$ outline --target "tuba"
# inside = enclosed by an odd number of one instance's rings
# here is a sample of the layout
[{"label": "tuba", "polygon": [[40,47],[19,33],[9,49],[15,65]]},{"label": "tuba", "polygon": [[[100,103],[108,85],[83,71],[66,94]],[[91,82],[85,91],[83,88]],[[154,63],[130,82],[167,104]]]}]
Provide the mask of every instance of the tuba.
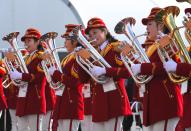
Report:
[{"label": "tuba", "polygon": [[131,65],[133,64],[140,63],[150,63],[150,61],[149,59],[138,40],[139,36],[140,37],[148,35],[146,33],[138,36],[135,36],[135,34],[132,29],[132,25],[135,25],[136,22],[134,18],[131,17],[125,18],[119,22],[118,23],[115,27],[114,31],[118,34],[123,34],[130,40],[131,44],[131,45],[126,42],[122,42],[124,43],[122,47],[119,48],[123,48],[122,52],[121,53],[121,58],[125,66],[128,70],[134,80],[137,84],[144,84],[148,82],[152,79],[152,76],[141,75],[139,74],[135,76],[132,71],[131,69]]},{"label": "tuba", "polygon": [[47,80],[50,85],[51,88],[55,89],[55,90],[60,88],[64,88],[64,85],[60,82],[53,82],[52,78],[48,70],[50,68],[48,67],[54,66],[56,70],[57,68],[62,74],[62,71],[60,61],[58,56],[57,49],[59,49],[63,47],[56,48],[55,41],[56,36],[57,38],[58,33],[54,32],[49,32],[41,36],[40,41],[41,42],[46,45],[46,49],[45,47],[46,52],[42,55],[43,60],[42,60],[41,64]]},{"label": "tuba", "polygon": [[[191,64],[191,60],[189,54],[181,36],[179,32],[179,28],[176,26],[175,19],[174,17],[178,15],[180,11],[178,7],[174,6],[168,6],[159,12],[158,15],[163,15],[163,22],[165,26],[169,29],[172,35],[173,36],[169,37],[170,39],[169,43],[167,40],[167,44],[161,47],[161,45],[157,42],[155,43],[159,45],[157,50],[160,58],[163,63],[168,60],[169,60],[175,55],[179,55],[180,57],[181,62],[187,63]],[[178,76],[174,73],[168,73],[168,75],[171,81],[175,83],[181,83],[189,79],[187,77],[179,76]],[[164,34],[159,33],[161,37]]]},{"label": "tuba", "polygon": [[[17,40],[17,38],[19,34],[19,32],[13,32],[7,35],[2,38],[3,41],[7,41],[11,46],[12,51],[6,51],[4,52],[5,56],[5,59],[4,57],[3,61],[8,72],[8,73],[14,70],[14,69],[18,69],[20,72],[24,73],[28,73],[28,69],[27,68],[23,57],[21,52],[22,48],[19,48]],[[7,82],[9,81],[8,78],[3,81],[3,85],[6,89],[12,82],[15,86],[21,86],[26,84],[28,83],[21,80],[11,80],[11,82]]]},{"label": "tuba", "polygon": [[109,79],[109,78],[104,75],[100,76],[97,77],[93,75],[90,71],[95,65],[98,66],[105,68],[111,68],[111,67],[107,61],[103,58],[91,44],[82,34],[82,33],[79,26],[73,30],[73,35],[75,35],[78,41],[85,49],[81,49],[78,51],[76,51],[77,55],[76,56],[76,60],[79,65],[91,76],[93,80],[100,84],[103,84],[110,80]]}]

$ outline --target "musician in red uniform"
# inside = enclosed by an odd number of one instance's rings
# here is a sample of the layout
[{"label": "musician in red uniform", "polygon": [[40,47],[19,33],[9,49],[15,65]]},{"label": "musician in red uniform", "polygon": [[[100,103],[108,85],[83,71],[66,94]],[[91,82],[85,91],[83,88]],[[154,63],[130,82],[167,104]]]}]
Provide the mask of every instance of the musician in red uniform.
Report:
[{"label": "musician in red uniform", "polygon": [[[189,79],[187,85],[181,87],[185,89],[181,89],[186,91],[184,93],[183,96],[183,117],[181,117],[178,124],[177,123],[176,131],[190,131],[191,129],[191,102],[190,104],[191,96],[191,87],[190,82],[191,84],[191,79]],[[180,76],[190,77],[191,75],[191,65],[186,63],[178,63],[178,65],[175,61],[171,60],[164,64],[166,71],[170,73],[173,72]],[[191,8],[187,8],[186,10],[185,8],[185,14],[190,13],[191,13]],[[191,23],[191,21],[187,21],[186,25],[190,25]],[[190,54],[190,49],[189,52]]]},{"label": "musician in red uniform", "polygon": [[146,51],[146,52],[150,59],[151,63],[135,64],[137,65],[132,66],[132,69],[135,74],[139,73],[143,75],[151,75],[154,77],[149,82],[145,84],[145,89],[143,101],[143,123],[145,127],[144,128],[145,130],[154,131],[174,131],[179,118],[182,114],[183,110],[182,103],[182,97],[180,91],[180,87],[176,84],[170,81],[161,61],[157,52],[157,46],[154,42],[158,39],[159,31],[160,31],[164,33],[168,31],[165,27],[162,21],[162,15],[155,17],[158,13],[162,9],[157,7],[156,8],[152,8],[150,13],[148,17],[142,19],[142,23],[147,26],[148,37],[146,42],[150,44],[144,44]]},{"label": "musician in red uniform", "polygon": [[80,72],[84,72],[82,68],[80,68],[76,61],[76,55],[74,49],[81,46],[81,44],[77,41],[76,37],[72,34],[73,29],[77,27],[81,27],[81,25],[73,24],[69,24],[64,27],[66,27],[66,31],[62,36],[62,38],[65,38],[65,46],[69,54],[63,59],[61,63],[62,73],[54,68],[55,67],[50,67],[49,70],[50,74],[54,77],[52,77],[54,82],[61,81],[65,87],[60,89],[56,90],[56,93],[57,97],[53,117],[58,120],[58,130],[61,131],[78,131],[80,121],[84,119],[84,104],[82,90],[83,85],[83,81],[80,81],[81,78],[87,78],[86,73],[82,73]]},{"label": "musician in red uniform", "polygon": [[129,77],[129,74],[126,70],[120,58],[120,54],[121,53],[116,50],[120,43],[119,41],[112,37],[102,19],[96,17],[89,20],[85,31],[87,35],[89,35],[90,40],[95,40],[91,44],[95,47],[102,56],[108,63],[111,67],[112,68],[106,67],[106,68],[95,66],[90,70],[93,75],[98,77],[99,76],[104,75],[111,79],[109,79],[109,81],[104,84],[100,84],[92,80],[90,84],[92,89],[91,88],[92,106],[92,115],[93,127],[93,131],[119,131],[122,129],[122,125],[123,117],[126,116],[130,115],[132,113],[131,111],[129,102],[124,85],[124,79],[121,78],[125,78]]},{"label": "musician in red uniform", "polygon": [[41,37],[41,33],[36,29],[32,28],[30,28],[26,30],[25,34],[21,39],[24,43],[26,49],[29,53],[29,54],[25,59],[25,63],[29,72],[21,73],[15,69],[15,70],[10,72],[10,78],[13,80],[22,80],[23,84],[18,87],[19,89],[18,97],[17,101],[16,110],[16,115],[19,116],[18,119],[18,130],[21,131],[26,131],[29,129],[33,131],[34,131],[42,130],[42,120],[43,116],[46,112],[45,88],[46,83],[46,79],[43,71],[42,70],[40,65],[42,60],[41,55],[43,54],[41,45],[39,42],[39,38]]},{"label": "musician in red uniform", "polygon": [[3,81],[3,77],[6,73],[5,66],[2,61],[1,59],[0,64],[0,118],[2,114],[2,110],[6,109],[7,107],[6,97],[5,97],[2,83]]}]

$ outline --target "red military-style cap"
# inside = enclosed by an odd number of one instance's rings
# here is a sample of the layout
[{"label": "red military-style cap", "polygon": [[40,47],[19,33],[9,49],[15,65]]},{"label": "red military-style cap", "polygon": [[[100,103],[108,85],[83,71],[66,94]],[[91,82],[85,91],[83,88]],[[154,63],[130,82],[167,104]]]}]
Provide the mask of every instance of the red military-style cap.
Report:
[{"label": "red military-style cap", "polygon": [[34,28],[28,28],[25,33],[25,34],[21,39],[21,41],[25,41],[25,38],[35,38],[39,40],[41,36],[41,35],[40,31]]},{"label": "red military-style cap", "polygon": [[147,18],[143,18],[142,20],[142,24],[145,25],[147,25],[148,21],[153,20],[155,20],[156,13],[157,15],[159,11],[161,11],[162,8],[157,7],[153,7],[155,8],[152,8],[150,13],[148,17]]},{"label": "red military-style cap", "polygon": [[85,28],[85,33],[88,34],[89,34],[89,31],[93,28],[106,28],[106,26],[103,20],[97,17],[93,17],[95,18],[92,18],[88,21],[87,26],[86,30]]},{"label": "red military-style cap", "polygon": [[61,36],[62,38],[66,38],[71,36],[70,35],[75,28],[80,27],[80,29],[83,35],[84,35],[84,30],[81,24],[67,24],[66,26],[65,24],[66,32],[62,35]]}]

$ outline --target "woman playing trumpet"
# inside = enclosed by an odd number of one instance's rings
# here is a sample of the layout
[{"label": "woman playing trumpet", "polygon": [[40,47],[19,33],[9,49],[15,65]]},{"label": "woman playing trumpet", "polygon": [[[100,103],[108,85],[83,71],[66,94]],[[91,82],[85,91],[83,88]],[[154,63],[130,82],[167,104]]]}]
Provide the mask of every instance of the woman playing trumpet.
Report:
[{"label": "woman playing trumpet", "polygon": [[120,53],[116,50],[115,49],[119,46],[120,42],[112,37],[102,19],[96,17],[89,20],[85,32],[89,37],[90,40],[95,41],[90,43],[97,49],[97,50],[102,57],[108,62],[111,67],[106,67],[106,68],[94,65],[92,69],[90,71],[93,75],[98,77],[104,75],[109,78],[109,81],[106,81],[106,83],[99,83],[95,81],[91,80],[90,85],[91,89],[92,105],[92,111],[93,131],[103,130],[101,131],[119,131],[122,129],[122,125],[123,117],[126,116],[131,115],[131,111],[129,102],[124,86],[124,79],[121,78],[126,78],[130,76],[128,72],[125,68],[120,58]]},{"label": "woman playing trumpet", "polygon": [[76,63],[76,54],[74,50],[75,48],[80,47],[81,47],[81,45],[73,34],[72,32],[76,27],[82,28],[82,26],[81,25],[73,24],[69,24],[64,27],[66,27],[66,31],[62,36],[65,40],[65,46],[69,54],[62,60],[61,65],[62,73],[58,70],[56,70],[54,66],[49,68],[50,75],[52,75],[53,81],[56,83],[58,81],[62,82],[64,86],[63,88],[59,89],[56,90],[56,97],[57,95],[56,103],[53,116],[54,120],[58,120],[58,130],[61,131],[78,131],[80,121],[84,119],[84,104],[82,92],[83,82],[84,84],[83,78],[84,78],[88,77],[86,73],[81,73],[84,72],[82,68]]},{"label": "woman playing trumpet", "polygon": [[14,70],[10,72],[10,78],[13,80],[21,80],[25,83],[22,85],[20,85],[16,108],[16,115],[19,116],[18,119],[18,130],[21,131],[26,131],[29,129],[33,131],[38,130],[42,130],[42,122],[43,114],[45,114],[46,113],[45,92],[46,79],[44,73],[41,68],[40,63],[42,59],[41,60],[41,55],[43,54],[41,45],[39,42],[39,38],[41,37],[41,33],[36,29],[32,28],[30,28],[26,30],[25,35],[20,40],[24,42],[26,50],[30,53],[29,54],[25,59],[25,62],[28,70],[28,74],[27,72],[23,73],[21,73],[15,69]]},{"label": "woman playing trumpet", "polygon": [[[158,13],[163,9],[156,7],[157,8],[152,8],[150,13],[148,17],[142,19],[142,23],[147,26],[148,37],[144,45],[144,46],[149,57],[152,63],[150,64],[151,63],[136,64],[131,67],[135,75],[139,73],[143,75],[153,75],[153,77],[151,81],[145,84],[145,90],[143,100],[143,118],[144,130],[155,131],[159,131],[163,130],[174,131],[179,118],[182,114],[182,97],[180,93],[180,89],[178,85],[170,81],[161,61],[157,52],[158,45],[155,44],[156,40],[158,40],[159,32],[167,33],[168,31],[166,27],[164,25],[162,20],[162,16],[160,14],[160,17],[156,17]],[[157,43],[163,42],[159,40],[159,42]]]}]

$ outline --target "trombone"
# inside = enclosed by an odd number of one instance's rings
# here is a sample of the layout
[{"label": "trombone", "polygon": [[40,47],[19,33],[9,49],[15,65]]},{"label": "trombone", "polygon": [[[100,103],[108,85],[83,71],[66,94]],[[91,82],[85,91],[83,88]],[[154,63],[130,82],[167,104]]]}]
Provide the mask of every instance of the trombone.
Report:
[{"label": "trombone", "polygon": [[[21,72],[24,73],[28,73],[28,70],[24,61],[21,51],[22,48],[19,48],[17,40],[17,38],[19,34],[19,32],[13,32],[7,35],[2,38],[3,41],[6,41],[11,45],[11,49],[14,51],[5,51],[5,56],[3,60],[3,61],[8,72],[9,73],[15,69],[17,69]],[[17,87],[24,85],[28,83],[21,80],[11,80],[10,84],[7,79],[3,81],[3,85],[6,89],[12,82],[15,86],[19,86]]]},{"label": "trombone", "polygon": [[57,50],[57,49],[64,48],[62,47],[56,48],[55,41],[56,36],[57,38],[58,33],[54,32],[49,32],[41,36],[40,41],[40,42],[44,42],[46,46],[46,51],[43,55],[42,57],[43,59],[41,63],[43,70],[45,74],[47,80],[50,85],[51,88],[55,89],[55,90],[60,88],[64,88],[64,85],[60,82],[53,82],[52,78],[48,70],[50,68],[48,67],[54,66],[56,70],[57,68],[62,74],[62,70],[58,55]]},{"label": "trombone", "polygon": [[140,37],[148,35],[146,33],[138,36],[135,36],[135,34],[132,29],[132,25],[135,25],[136,22],[134,18],[130,17],[126,17],[128,18],[125,18],[119,22],[118,23],[115,27],[114,29],[115,33],[119,34],[123,34],[131,41],[131,45],[130,46],[127,42],[123,42],[124,44],[123,49],[121,53],[121,58],[125,66],[128,70],[132,77],[135,81],[136,83],[140,84],[144,84],[148,82],[152,79],[153,76],[139,75],[141,74],[139,74],[135,76],[132,71],[131,69],[131,65],[133,64],[140,63],[151,63],[149,59],[138,40],[139,36]]}]

